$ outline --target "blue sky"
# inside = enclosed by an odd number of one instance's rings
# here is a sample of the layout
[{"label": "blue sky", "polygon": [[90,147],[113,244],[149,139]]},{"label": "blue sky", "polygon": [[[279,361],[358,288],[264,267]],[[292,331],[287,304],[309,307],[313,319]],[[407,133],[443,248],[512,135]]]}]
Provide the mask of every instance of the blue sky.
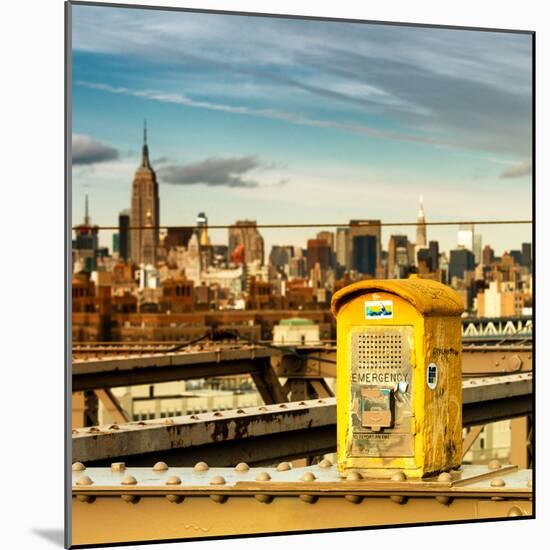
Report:
[{"label": "blue sky", "polygon": [[[452,30],[87,6],[73,6],[73,220],[83,219],[84,195],[88,193],[93,221],[101,225],[116,225],[119,210],[129,207],[132,177],[139,162],[144,117],[147,121],[150,153],[160,184],[161,224],[191,225],[200,211],[206,212],[211,224],[226,224],[245,217],[263,223],[344,223],[351,219],[381,219],[386,222],[415,220],[419,195],[423,195],[427,220],[531,219],[531,36],[520,34]],[[484,239],[500,253],[530,240],[530,226],[479,227]],[[263,230],[267,243],[304,245],[317,229]],[[439,239],[444,250],[456,245],[456,228],[428,228],[428,239]],[[405,232],[413,238],[415,230],[386,229],[382,232],[384,247],[391,233]],[[214,242],[226,242],[225,230],[213,234]],[[110,246],[111,234],[106,232],[101,241]]]}]

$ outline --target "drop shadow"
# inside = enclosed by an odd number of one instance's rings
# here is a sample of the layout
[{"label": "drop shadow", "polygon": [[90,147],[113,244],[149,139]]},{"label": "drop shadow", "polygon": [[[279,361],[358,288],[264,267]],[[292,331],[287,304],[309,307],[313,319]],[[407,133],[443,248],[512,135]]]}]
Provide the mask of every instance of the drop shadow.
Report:
[{"label": "drop shadow", "polygon": [[44,528],[34,528],[33,533],[37,535],[59,547],[64,548],[64,529]]}]

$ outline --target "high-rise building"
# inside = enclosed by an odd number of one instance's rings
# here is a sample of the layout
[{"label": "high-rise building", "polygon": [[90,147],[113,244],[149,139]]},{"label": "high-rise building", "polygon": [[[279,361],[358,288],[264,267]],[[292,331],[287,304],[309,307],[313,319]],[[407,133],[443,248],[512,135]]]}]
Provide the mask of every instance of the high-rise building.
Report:
[{"label": "high-rise building", "polygon": [[210,246],[210,239],[208,235],[208,220],[206,215],[203,211],[197,215],[197,234],[200,247]]},{"label": "high-rise building", "polygon": [[[376,254],[375,269],[381,266],[381,224],[380,220],[351,220],[348,233],[348,246],[347,255],[348,259],[346,265],[355,269],[354,264],[354,258],[359,258],[358,253],[354,251],[353,246],[356,237],[361,236],[372,236],[375,240],[375,250]],[[366,241],[356,241],[364,246]]]},{"label": "high-rise building", "polygon": [[411,264],[411,259],[409,256],[409,243],[407,235],[391,235],[388,244],[388,251],[387,274],[387,278],[404,278],[408,269]]},{"label": "high-rise building", "polygon": [[307,272],[310,273],[318,262],[321,270],[325,270],[329,268],[331,263],[331,248],[329,244],[326,240],[317,238],[318,239],[309,239],[307,242]]},{"label": "high-rise building", "polygon": [[89,212],[89,204],[88,197],[86,194],[85,201],[85,208],[84,223],[75,227],[75,239],[72,243],[73,253],[73,257],[79,261],[83,271],[90,272],[96,269],[96,262],[99,251],[98,232],[98,225],[91,225],[91,218]]},{"label": "high-rise building", "polygon": [[159,241],[159,204],[158,185],[155,172],[150,164],[147,140],[147,129],[144,125],[144,138],[141,164],[135,173],[132,190],[131,223],[130,241],[131,259],[135,264],[156,265],[157,248]]},{"label": "high-rise building", "polygon": [[247,265],[253,262],[259,262],[262,266],[264,263],[264,241],[256,226],[256,221],[250,220],[240,220],[233,226],[229,228],[229,233],[228,237],[229,243],[229,255],[231,256],[236,248],[241,244],[244,248],[244,260]]},{"label": "high-rise building", "polygon": [[341,266],[348,268],[348,252],[349,242],[348,238],[349,228],[347,227],[338,227],[336,230],[336,241],[335,245],[336,257],[336,262]]},{"label": "high-rise building", "polygon": [[527,267],[531,270],[531,258],[532,250],[531,243],[522,243],[521,254],[521,265]]},{"label": "high-rise building", "polygon": [[270,264],[274,267],[279,271],[283,271],[285,267],[290,264],[290,261],[294,255],[294,247],[290,246],[280,245],[273,245],[270,253],[269,260]]},{"label": "high-rise building", "polygon": [[480,234],[474,234],[473,237],[473,245],[472,252],[473,250],[476,265],[482,262],[482,235]]},{"label": "high-rise building", "polygon": [[360,235],[353,237],[352,245],[353,254],[352,261],[352,268],[361,274],[375,276],[378,263],[380,257],[378,253],[378,246],[379,240],[373,235]]},{"label": "high-rise building", "polygon": [[459,224],[458,235],[458,248],[463,247],[468,250],[473,251],[474,231],[474,224]]},{"label": "high-rise building", "polygon": [[118,247],[119,257],[125,261],[129,260],[130,252],[130,235],[129,231],[130,223],[130,210],[126,209],[119,213],[119,220],[118,243]]},{"label": "high-rise building", "polygon": [[520,265],[521,265],[522,261],[522,251],[518,250],[511,250],[509,254],[514,260],[515,264]]},{"label": "high-rise building", "polygon": [[334,249],[334,233],[330,231],[322,231],[318,233],[317,234],[316,238],[322,240],[326,241],[330,247],[331,251],[335,250]]},{"label": "high-rise building", "polygon": [[431,270],[434,272],[438,270],[440,266],[439,265],[439,241],[429,241],[429,248],[431,264]]},{"label": "high-rise building", "polygon": [[494,250],[488,245],[483,246],[482,255],[482,263],[484,266],[488,266],[492,264],[494,262],[495,258]]},{"label": "high-rise building", "polygon": [[416,242],[417,248],[426,247],[427,243],[426,227],[425,220],[425,216],[423,206],[423,199],[420,195],[420,201],[418,214],[417,219]]},{"label": "high-rise building", "polygon": [[451,250],[449,264],[449,282],[452,282],[453,276],[464,280],[465,276],[465,272],[473,270],[475,267],[475,260],[473,252],[465,248],[460,248]]}]

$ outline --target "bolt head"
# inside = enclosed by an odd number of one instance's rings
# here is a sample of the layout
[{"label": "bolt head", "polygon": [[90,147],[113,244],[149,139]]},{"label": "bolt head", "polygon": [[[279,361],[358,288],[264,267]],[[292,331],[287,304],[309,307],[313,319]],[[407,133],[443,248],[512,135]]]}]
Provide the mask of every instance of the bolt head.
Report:
[{"label": "bolt head", "polygon": [[356,471],[352,471],[347,474],[346,479],[350,481],[359,481],[363,479],[363,477],[361,473]]},{"label": "bolt head", "polygon": [[317,501],[318,497],[313,495],[301,495],[299,496],[300,500],[301,500],[306,503],[311,504],[315,503]]},{"label": "bolt head", "polygon": [[256,481],[258,481],[262,482],[271,480],[271,477],[269,473],[267,472],[262,472],[256,477]]},{"label": "bolt head", "polygon": [[136,485],[137,483],[137,481],[135,477],[131,475],[126,476],[121,482],[122,485]]},{"label": "bolt head", "polygon": [[398,482],[405,481],[407,478],[404,472],[400,471],[398,471],[391,476],[391,481]]},{"label": "bolt head", "polygon": [[111,471],[116,472],[121,472],[125,470],[126,466],[124,462],[118,462],[116,463],[112,463],[111,466]]},{"label": "bolt head", "polygon": [[194,470],[198,472],[203,471],[207,471],[209,468],[208,464],[206,462],[202,461],[195,464],[194,469]]},{"label": "bolt head", "polygon": [[82,471],[86,469],[85,465],[83,463],[79,462],[76,462],[72,464],[72,471],[74,472],[78,471]]},{"label": "bolt head", "polygon": [[290,463],[288,462],[282,462],[276,467],[277,471],[286,471],[291,470],[292,467]]},{"label": "bolt head", "polygon": [[179,495],[169,494],[167,495],[166,496],[167,500],[172,503],[180,503],[182,500],[183,502],[183,496]]},{"label": "bolt head", "polygon": [[487,464],[488,469],[494,470],[502,468],[501,467],[501,465],[499,461],[497,460],[492,460]]},{"label": "bolt head", "polygon": [[508,512],[508,517],[516,517],[525,515],[523,513],[523,512],[519,507],[515,506],[514,505]]},{"label": "bolt head", "polygon": [[503,487],[506,485],[505,481],[501,478],[495,478],[491,481],[490,485],[493,487]]},{"label": "bolt head", "polygon": [[345,499],[350,502],[354,504],[358,504],[362,502],[363,498],[363,496],[350,494],[351,495],[345,495]]},{"label": "bolt head", "polygon": [[212,494],[214,495],[210,495],[211,500],[212,500],[217,503],[219,503],[221,504],[226,502],[228,498],[227,495],[222,495]]},{"label": "bolt head", "polygon": [[165,462],[161,461],[158,461],[153,467],[153,471],[164,471],[168,470],[168,466]]},{"label": "bolt head", "polygon": [[267,504],[273,501],[273,496],[271,495],[262,494],[258,494],[254,496],[256,500],[262,503]]},{"label": "bolt head", "polygon": [[237,465],[235,468],[236,471],[240,472],[244,472],[249,471],[250,468],[249,467],[247,463],[243,462],[242,462],[238,464]]},{"label": "bolt head", "polygon": [[319,463],[319,467],[322,468],[329,468],[333,466],[333,462],[328,459],[324,459]]},{"label": "bolt head", "polygon": [[452,477],[450,473],[448,472],[443,472],[439,474],[438,478],[437,478],[439,482],[450,482],[452,481]]},{"label": "bolt head", "polygon": [[85,475],[83,476],[82,476],[76,481],[76,485],[83,486],[88,486],[93,484],[93,482],[91,478],[89,476]]},{"label": "bolt head", "polygon": [[301,478],[302,481],[307,482],[313,482],[316,478],[316,476],[311,472],[306,472]]},{"label": "bolt head", "polygon": [[406,497],[402,495],[393,495],[389,497],[392,501],[398,504],[404,504],[406,501]]},{"label": "bolt head", "polygon": [[224,478],[224,477],[217,475],[219,476],[214,476],[210,481],[210,485],[224,485],[226,482]]},{"label": "bolt head", "polygon": [[166,482],[166,485],[180,485],[182,482],[180,477],[178,476],[172,476],[168,478]]}]

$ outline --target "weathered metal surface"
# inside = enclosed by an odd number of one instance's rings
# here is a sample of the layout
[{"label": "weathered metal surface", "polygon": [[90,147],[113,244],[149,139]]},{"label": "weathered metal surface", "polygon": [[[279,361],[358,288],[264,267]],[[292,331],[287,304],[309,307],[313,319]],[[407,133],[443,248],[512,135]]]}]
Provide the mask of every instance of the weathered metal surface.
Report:
[{"label": "weathered metal surface", "polygon": [[[72,439],[73,460],[85,462],[113,459],[138,460],[142,463],[152,460],[148,454],[153,452],[159,456],[168,458],[168,452],[178,450],[188,451],[178,457],[178,464],[183,460],[188,463],[198,455],[192,449],[199,448],[198,452],[219,464],[228,465],[232,458],[255,463],[296,455],[302,456],[310,452],[329,452],[335,444],[335,399],[296,402],[271,406],[251,407],[229,411],[175,417],[164,419],[99,426],[93,428],[73,430]],[[222,446],[233,441],[237,442],[238,446]],[[253,446],[246,443],[254,439]]]},{"label": "weathered metal surface", "polygon": [[431,523],[532,515],[531,471],[509,467],[463,466],[460,470],[423,480],[407,480],[402,476],[391,479],[365,479],[359,474],[350,473],[347,479],[342,479],[329,460],[318,465],[304,468],[249,468],[243,463],[234,468],[210,468],[204,463],[193,468],[151,468],[89,468],[73,472],[73,545],[161,539],[187,539],[229,535],[346,528],[427,522]]},{"label": "weathered metal surface", "polygon": [[[335,429],[336,417],[336,398],[321,399],[259,407],[253,407],[220,412],[185,416],[73,430],[73,458],[82,462],[114,460],[126,460],[134,464],[146,464],[152,460],[169,458],[179,464],[188,464],[202,457],[213,464],[224,465],[244,461],[256,464],[273,462],[280,459],[317,455],[334,451],[336,447]],[[532,411],[531,374],[498,377],[498,383],[491,379],[479,379],[463,382],[463,393],[465,426],[482,424],[489,421],[515,415],[513,407],[522,399],[523,415]]]},{"label": "weathered metal surface", "polygon": [[85,360],[79,359],[73,360],[72,368],[73,378],[73,391],[97,389],[209,377],[254,373],[263,367],[259,360],[270,357],[279,352],[269,348],[254,346],[240,346],[236,349],[223,347],[198,351],[193,349],[183,352]]}]

